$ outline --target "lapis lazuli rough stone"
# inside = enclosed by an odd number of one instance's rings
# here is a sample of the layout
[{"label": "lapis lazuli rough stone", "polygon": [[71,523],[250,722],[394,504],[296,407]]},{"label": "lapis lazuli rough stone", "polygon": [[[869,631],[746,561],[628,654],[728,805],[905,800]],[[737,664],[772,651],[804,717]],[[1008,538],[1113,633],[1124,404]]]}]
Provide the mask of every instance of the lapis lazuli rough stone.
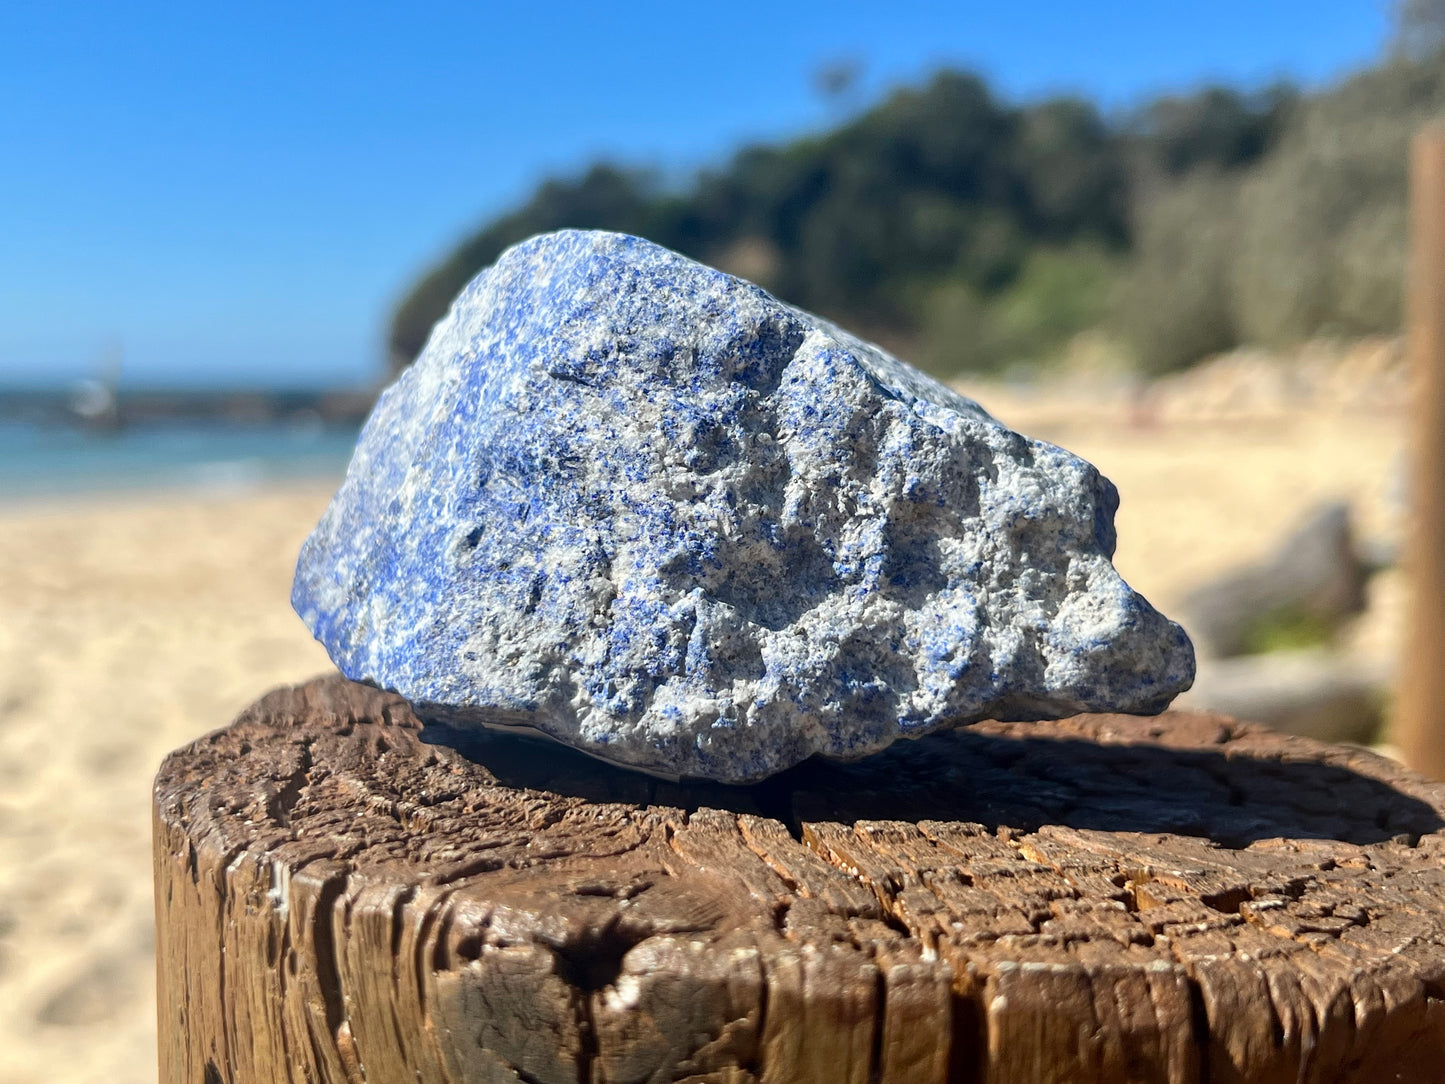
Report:
[{"label": "lapis lazuli rough stone", "polygon": [[534,238],[511,249],[464,290],[417,360],[381,398],[363,432],[343,485],[300,555],[292,603],[345,675],[397,691],[428,712],[457,722],[529,727],[604,758],[656,773],[737,782],[756,781],[815,754],[853,759],[897,740],[987,717],[1016,721],[1088,711],[1159,712],[1193,680],[1193,649],[1184,633],[1126,585],[1111,564],[1117,490],[1080,457],[1008,430],[971,401],[868,344],[750,284],[630,235],[567,230]]}]

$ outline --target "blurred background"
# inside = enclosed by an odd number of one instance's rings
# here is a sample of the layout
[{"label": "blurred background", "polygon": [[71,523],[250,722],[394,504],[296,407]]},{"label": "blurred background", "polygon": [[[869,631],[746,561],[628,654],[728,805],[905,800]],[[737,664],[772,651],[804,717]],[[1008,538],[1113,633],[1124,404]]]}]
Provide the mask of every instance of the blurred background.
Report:
[{"label": "blurred background", "polygon": [[1038,3],[544,5],[525,11],[456,4],[197,6],[9,3],[0,8],[0,1052],[0,1083],[155,1079],[148,783],[163,753],[227,720],[264,690],[329,667],[287,604],[295,552],[328,500],[375,393],[414,357],[459,287],[515,240],[563,225],[635,232],[755,281],[868,337],[973,395],[1006,423],[1091,458],[1121,489],[1118,566],[1132,583],[1192,631],[1204,662],[1189,702],[1327,738],[1390,747],[1390,709],[1408,585],[1398,565],[1409,498],[1405,461],[1410,393],[1402,337],[1411,135],[1445,113],[1445,0],[1224,0],[1208,5]]}]

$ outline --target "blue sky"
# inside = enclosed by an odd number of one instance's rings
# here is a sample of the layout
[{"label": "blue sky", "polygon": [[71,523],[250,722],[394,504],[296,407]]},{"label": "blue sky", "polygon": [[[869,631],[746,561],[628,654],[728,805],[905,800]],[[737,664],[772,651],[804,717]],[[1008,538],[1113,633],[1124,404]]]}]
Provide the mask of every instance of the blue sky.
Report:
[{"label": "blue sky", "polygon": [[0,384],[69,381],[120,346],[129,383],[307,383],[365,382],[380,373],[385,316],[413,276],[469,229],[524,198],[536,180],[606,157],[679,173],[722,158],[742,142],[785,138],[839,119],[812,87],[819,64],[851,57],[863,65],[862,102],[947,64],[980,70],[1006,98],[1031,98],[1062,91],[1087,94],[1110,108],[1125,108],[1153,93],[1221,79],[1255,87],[1283,75],[1316,86],[1379,56],[1390,29],[1386,0],[1258,0],[990,3],[852,3],[415,4],[250,2],[232,5],[5,0],[0,5]]}]

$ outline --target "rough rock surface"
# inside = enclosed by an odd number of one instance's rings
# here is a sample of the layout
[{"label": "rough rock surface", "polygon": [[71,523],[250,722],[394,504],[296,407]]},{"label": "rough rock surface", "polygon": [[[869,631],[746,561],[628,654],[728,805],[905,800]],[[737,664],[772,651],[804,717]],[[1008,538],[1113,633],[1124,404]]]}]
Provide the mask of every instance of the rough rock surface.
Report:
[{"label": "rough rock surface", "polygon": [[850,759],[940,728],[989,717],[1016,721],[1088,711],[1160,712],[1193,678],[1189,639],[1124,583],[1111,565],[1117,492],[1089,463],[1004,428],[977,405],[882,352],[744,282],[631,236],[573,230],[534,238],[510,250],[465,289],[417,362],[379,400],[339,492],[300,555],[292,602],[345,675],[401,692],[422,711],[454,721],[528,726],[605,758],[659,773],[740,782],[762,778],[816,753]]}]

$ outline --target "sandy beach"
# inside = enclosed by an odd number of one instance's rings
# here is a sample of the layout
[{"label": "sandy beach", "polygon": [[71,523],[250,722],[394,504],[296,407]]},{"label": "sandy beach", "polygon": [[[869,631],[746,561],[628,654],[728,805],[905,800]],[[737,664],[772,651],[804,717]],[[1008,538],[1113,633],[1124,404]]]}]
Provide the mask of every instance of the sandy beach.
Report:
[{"label": "sandy beach", "polygon": [[288,609],[289,579],[297,548],[326,503],[330,485],[222,499],[156,495],[106,499],[90,507],[33,507],[0,513],[0,828],[0,1077],[7,1084],[73,1081],[152,1082],[156,1079],[149,801],[150,779],[165,752],[226,721],[264,689],[327,669],[328,658]]},{"label": "sandy beach", "polygon": [[[127,1083],[155,1080],[149,789],[152,775],[165,752],[227,721],[265,689],[327,670],[329,661],[288,607],[289,581],[297,549],[326,503],[333,484],[318,483],[223,496],[148,494],[0,508],[0,939],[0,1079],[4,1084]],[[1334,406],[1188,420],[1117,397],[1088,402],[999,387],[977,392],[995,414],[1020,429],[1077,451],[1096,463],[1121,490],[1118,567],[1162,609],[1202,578],[1258,556],[1317,501],[1339,497],[1352,500],[1364,536],[1389,542],[1397,537],[1403,424],[1398,408],[1351,412]],[[1401,588],[1397,573],[1376,579],[1376,606],[1356,632],[1359,650],[1388,653],[1394,639]]]}]

